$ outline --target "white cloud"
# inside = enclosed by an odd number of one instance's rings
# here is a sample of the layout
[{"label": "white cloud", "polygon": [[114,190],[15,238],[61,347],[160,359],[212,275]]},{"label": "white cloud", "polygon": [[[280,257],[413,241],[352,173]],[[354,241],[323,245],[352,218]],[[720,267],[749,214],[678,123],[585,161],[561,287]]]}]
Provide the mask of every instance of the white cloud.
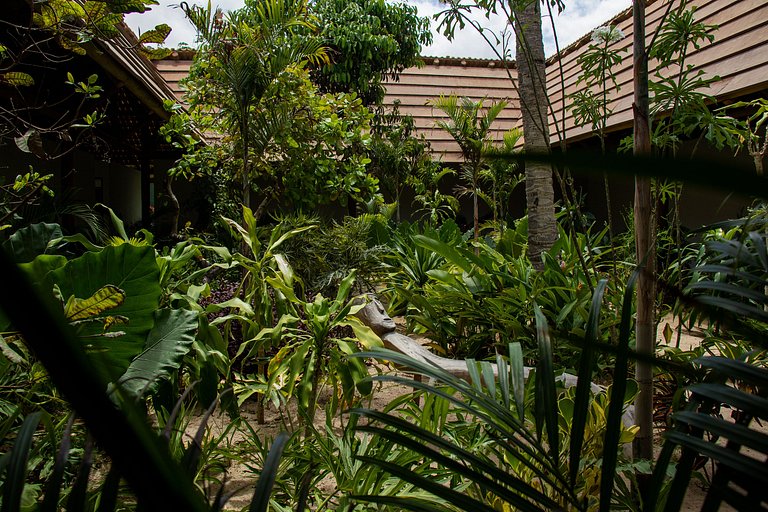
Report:
[{"label": "white cloud", "polygon": [[[566,8],[561,15],[554,14],[558,40],[561,49],[600,26],[605,24],[617,14],[631,6],[631,0],[572,0],[566,2]],[[547,55],[553,54],[555,50],[553,33],[549,19],[545,18],[543,22],[543,33]]]},{"label": "white cloud", "polygon": [[[630,6],[630,0],[565,0],[566,8],[561,15],[554,13],[558,39],[561,49],[606,22],[621,11]],[[479,33],[468,25],[461,31],[457,31],[452,42],[437,32],[438,22],[431,18],[445,8],[438,0],[407,0],[416,6],[421,16],[429,16],[434,36],[433,44],[423,49],[422,54],[430,56],[443,56],[489,58],[496,58],[496,55]],[[183,42],[193,45],[195,36],[194,30],[186,20],[181,10],[172,3],[165,3],[161,0],[161,4],[142,14],[134,14],[126,16],[127,23],[137,33],[152,29],[156,24],[165,23],[172,27],[172,31],[167,40],[167,46],[174,47]],[[492,41],[506,28],[506,19],[502,16],[493,16],[489,18],[477,11],[472,13],[471,18],[490,30],[485,34]],[[543,21],[543,33],[545,41],[545,50],[548,56],[555,51],[553,32],[549,18],[545,17]],[[212,2],[214,6],[219,6],[226,11],[244,6],[242,0],[219,0]],[[188,3],[203,5],[208,0],[192,0]]]}]

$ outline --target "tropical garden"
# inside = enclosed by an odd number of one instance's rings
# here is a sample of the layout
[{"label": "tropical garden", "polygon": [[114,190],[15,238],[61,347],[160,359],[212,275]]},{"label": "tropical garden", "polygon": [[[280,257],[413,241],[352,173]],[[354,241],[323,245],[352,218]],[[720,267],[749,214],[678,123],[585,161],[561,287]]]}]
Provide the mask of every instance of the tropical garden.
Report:
[{"label": "tropical garden", "polygon": [[[434,23],[451,39],[470,29],[495,42],[500,63],[515,62],[523,126],[494,141],[490,128],[507,103],[445,95],[428,100],[463,156],[460,166],[443,164],[406,114],[382,107],[386,83],[419,62],[420,49],[431,41],[430,23],[408,4],[369,0],[246,0],[238,11],[179,5],[198,35],[183,104],[168,102],[169,120],[157,134],[178,151],[167,183],[188,181],[206,192],[207,222],[178,226],[185,198],[175,198],[175,224],[164,233],[150,225],[127,226],[108,203],[49,210],[54,179],[31,168],[0,186],[0,510],[412,510],[416,511],[689,510],[691,489],[702,489],[701,509],[765,510],[768,373],[764,349],[768,330],[768,252],[763,161],[768,148],[768,101],[762,98],[721,106],[706,91],[718,78],[694,70],[686,61],[689,52],[718,36],[685,2],[671,2],[648,48],[644,34],[644,2],[635,2],[634,131],[618,144],[607,131],[617,66],[630,56],[612,48],[624,35],[612,25],[597,29],[579,61],[581,88],[565,102],[579,124],[590,127],[597,143],[589,154],[550,145],[541,15],[568,14],[567,2],[447,1]],[[62,118],[42,115],[50,104],[33,102],[35,81],[26,66],[41,59],[64,67],[95,38],[114,38],[125,13],[146,11],[155,1],[40,0],[28,5],[30,17],[10,10],[0,42],[0,145],[49,160],[56,141],[76,142],[105,122],[98,108],[100,77],[66,75],[66,86],[79,107]],[[690,183],[745,196],[744,216],[691,230],[682,225],[680,210]],[[373,295],[383,302],[394,329],[440,358],[424,360],[393,350],[388,335],[362,315]],[[587,211],[579,179],[590,174],[605,179],[606,216]],[[743,171],[695,158],[704,146],[751,156],[755,166]],[[138,36],[137,52],[161,59],[168,25]],[[635,189],[634,203],[612,207],[608,175],[619,176]],[[510,23],[498,34],[476,21],[471,12],[503,14]],[[465,361],[461,374],[433,361]]]}]

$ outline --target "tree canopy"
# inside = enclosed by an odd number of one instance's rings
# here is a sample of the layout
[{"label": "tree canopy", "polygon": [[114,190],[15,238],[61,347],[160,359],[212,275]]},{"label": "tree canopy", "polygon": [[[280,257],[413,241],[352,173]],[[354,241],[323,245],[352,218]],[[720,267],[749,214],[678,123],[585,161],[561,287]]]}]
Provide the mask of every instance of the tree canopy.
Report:
[{"label": "tree canopy", "polygon": [[314,70],[313,79],[324,92],[356,92],[367,106],[379,103],[385,94],[382,82],[386,79],[396,80],[405,68],[418,65],[421,47],[432,42],[428,17],[418,17],[416,7],[405,3],[390,3],[383,0],[316,0],[310,4],[310,11],[317,17],[322,41],[329,48],[330,62]]},{"label": "tree canopy", "polygon": [[[184,141],[188,151],[171,172],[190,177],[196,175],[225,175],[228,183],[239,177],[242,187],[241,201],[248,207],[252,192],[260,203],[254,214],[259,217],[274,200],[298,209],[309,209],[332,202],[347,204],[348,200],[365,202],[378,195],[378,181],[366,172],[371,114],[354,92],[324,93],[309,79],[308,65],[316,67],[324,62],[326,51],[320,39],[309,35],[316,32],[315,19],[307,10],[305,0],[289,1],[258,0],[247,4],[243,10],[227,13],[194,7],[188,8],[187,13],[200,35],[203,43],[185,85],[190,106],[189,115],[178,113],[163,133],[169,140]],[[219,134],[215,146],[229,148],[222,151],[201,147],[186,135],[192,126],[203,132]]]}]

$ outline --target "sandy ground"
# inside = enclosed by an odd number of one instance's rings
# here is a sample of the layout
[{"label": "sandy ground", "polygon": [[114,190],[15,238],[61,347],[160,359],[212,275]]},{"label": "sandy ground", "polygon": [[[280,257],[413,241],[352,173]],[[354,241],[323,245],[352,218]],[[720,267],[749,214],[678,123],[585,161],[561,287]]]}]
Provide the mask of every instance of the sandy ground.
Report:
[{"label": "sandy ground", "polygon": [[[233,493],[226,505],[226,510],[241,510],[250,504],[258,475],[244,461],[230,460],[226,478],[226,490]],[[270,406],[265,411],[265,423],[257,424],[256,403],[251,401],[244,403],[240,410],[241,417],[249,424],[262,440],[272,440],[282,431],[293,431],[289,419],[275,408]],[[377,383],[370,401],[365,401],[364,406],[376,410],[381,410],[394,399],[412,391],[411,388],[391,383]],[[252,447],[248,438],[251,434],[245,428],[230,431],[224,444],[229,444],[236,452],[240,449]],[[209,430],[208,435],[218,436],[225,432],[231,421],[226,413],[216,413],[208,421]],[[326,427],[325,406],[331,396],[326,388],[318,398],[318,412],[314,422],[315,427],[322,432]],[[330,476],[319,483],[320,490],[332,492],[336,484]],[[191,421],[187,431],[191,437],[200,424],[200,417]],[[372,374],[382,371],[390,371],[387,367],[379,366],[371,369]],[[291,404],[286,408],[296,419],[296,404]],[[338,418],[334,422],[334,427],[340,429],[340,422]],[[252,459],[252,453],[243,458]]]},{"label": "sandy ground", "polygon": [[[233,460],[228,463],[226,490],[234,493],[228,502],[226,509],[239,511],[250,503],[257,475],[242,461]],[[259,426],[256,421],[255,403],[247,402],[241,409],[241,415],[253,428],[262,439],[271,439],[286,428],[285,418],[272,406],[265,411],[265,423]],[[410,388],[389,383],[382,383],[375,391],[370,404],[371,408],[380,410],[394,399],[412,390]],[[683,505],[682,511],[699,511],[706,495],[706,490],[699,479],[693,479]],[[690,331],[683,329],[679,347],[684,350],[698,346],[704,337],[702,328],[695,328]],[[226,430],[230,423],[229,417],[225,414],[214,414],[209,421],[209,435],[219,435]],[[243,428],[231,432],[227,437],[226,443],[237,450],[239,446],[250,446],[246,437],[250,435]],[[327,393],[320,396],[320,406],[315,425],[321,429],[325,428],[325,414],[321,411],[328,399]],[[663,332],[665,325],[669,324],[673,329],[677,326],[669,317],[660,322],[658,333],[659,344],[664,344]],[[191,436],[201,421],[197,418],[191,422],[187,431]],[[326,479],[320,486],[332,490],[334,486],[332,479]],[[672,337],[671,345],[676,345],[676,335]],[[656,445],[661,446],[661,431]],[[723,506],[723,511],[734,510]],[[295,406],[289,408],[295,415]]]}]

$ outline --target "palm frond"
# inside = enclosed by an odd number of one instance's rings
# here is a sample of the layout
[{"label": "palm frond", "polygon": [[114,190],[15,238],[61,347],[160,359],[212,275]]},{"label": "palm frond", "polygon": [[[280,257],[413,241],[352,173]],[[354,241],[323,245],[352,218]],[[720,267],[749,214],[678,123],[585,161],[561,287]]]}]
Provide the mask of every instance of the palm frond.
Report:
[{"label": "palm frond", "polygon": [[[665,435],[666,441],[654,471],[653,484],[646,500],[646,510],[651,510],[651,506],[660,494],[660,489],[675,446],[682,446],[682,453],[665,505],[665,510],[678,510],[689,483],[694,458],[699,454],[708,457],[717,463],[711,487],[706,498],[704,507],[713,511],[723,502],[742,510],[762,510],[763,491],[768,482],[768,470],[763,462],[750,455],[741,452],[743,447],[765,458],[768,453],[768,436],[751,425],[754,418],[768,418],[768,371],[743,361],[731,360],[720,357],[705,357],[694,361],[711,371],[705,381],[689,387],[693,399],[686,409],[674,415],[675,429]],[[735,421],[728,421],[717,416],[722,404],[727,404],[734,412]],[[742,491],[734,491],[731,485],[736,485]]]}]

